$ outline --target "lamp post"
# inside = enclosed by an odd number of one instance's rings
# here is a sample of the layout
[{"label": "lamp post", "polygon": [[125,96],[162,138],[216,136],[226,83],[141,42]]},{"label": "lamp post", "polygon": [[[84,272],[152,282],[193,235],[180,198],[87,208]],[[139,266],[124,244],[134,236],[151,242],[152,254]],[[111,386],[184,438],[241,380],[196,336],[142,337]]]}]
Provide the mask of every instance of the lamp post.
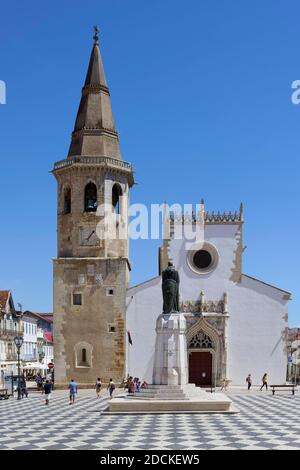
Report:
[{"label": "lamp post", "polygon": [[15,344],[17,349],[18,359],[18,395],[17,399],[20,400],[21,398],[21,391],[20,372],[20,350],[22,346],[23,342],[23,337],[21,336],[16,336],[14,339]]}]

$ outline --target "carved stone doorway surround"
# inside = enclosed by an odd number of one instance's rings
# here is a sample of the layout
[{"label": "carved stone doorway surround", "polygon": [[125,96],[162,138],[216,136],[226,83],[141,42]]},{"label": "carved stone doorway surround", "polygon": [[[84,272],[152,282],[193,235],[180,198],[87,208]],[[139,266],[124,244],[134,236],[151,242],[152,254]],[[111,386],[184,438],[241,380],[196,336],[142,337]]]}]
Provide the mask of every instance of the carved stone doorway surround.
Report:
[{"label": "carved stone doorway surround", "polygon": [[[209,352],[212,356],[212,387],[221,385],[222,379],[226,378],[227,358],[226,349],[227,351],[225,331],[226,323],[225,315],[220,322],[220,318],[216,321],[215,317],[197,317],[187,313],[187,332],[186,334],[188,359],[191,352]],[[195,340],[191,345],[191,340],[197,336],[200,332],[200,340],[198,348]],[[201,347],[201,341],[204,342],[205,347]],[[214,326],[218,324],[218,328]]]}]

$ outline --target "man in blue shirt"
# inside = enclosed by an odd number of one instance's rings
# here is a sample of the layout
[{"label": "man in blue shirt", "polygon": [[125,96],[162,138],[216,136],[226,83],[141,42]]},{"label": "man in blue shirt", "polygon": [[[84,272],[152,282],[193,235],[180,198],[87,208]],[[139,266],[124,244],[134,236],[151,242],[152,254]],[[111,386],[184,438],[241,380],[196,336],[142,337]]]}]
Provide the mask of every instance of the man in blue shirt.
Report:
[{"label": "man in blue shirt", "polygon": [[46,382],[43,387],[43,392],[45,395],[45,404],[48,405],[49,405],[49,401],[51,396],[52,386],[52,385],[47,379]]},{"label": "man in blue shirt", "polygon": [[71,379],[71,382],[69,383],[70,397],[70,401],[69,405],[74,404],[75,400],[75,394],[77,394],[77,385],[75,381],[74,383],[74,379]]}]

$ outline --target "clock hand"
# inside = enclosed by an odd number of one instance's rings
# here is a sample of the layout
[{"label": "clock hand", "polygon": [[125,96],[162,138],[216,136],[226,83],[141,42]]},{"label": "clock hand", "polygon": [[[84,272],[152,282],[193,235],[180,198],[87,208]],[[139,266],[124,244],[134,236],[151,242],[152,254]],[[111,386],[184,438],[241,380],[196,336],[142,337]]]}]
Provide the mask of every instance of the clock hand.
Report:
[{"label": "clock hand", "polygon": [[93,234],[94,232],[95,234],[95,230],[93,230],[90,235],[86,238],[86,241],[88,241]]}]

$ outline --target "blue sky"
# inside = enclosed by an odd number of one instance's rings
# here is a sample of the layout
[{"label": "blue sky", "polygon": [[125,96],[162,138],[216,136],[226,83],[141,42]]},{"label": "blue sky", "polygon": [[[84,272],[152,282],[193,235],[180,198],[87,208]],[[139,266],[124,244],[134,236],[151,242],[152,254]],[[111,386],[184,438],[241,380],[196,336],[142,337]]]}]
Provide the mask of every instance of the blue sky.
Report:
[{"label": "blue sky", "polygon": [[[100,43],[106,74],[111,92],[114,115],[120,136],[123,158],[134,165],[137,183],[132,192],[132,202],[154,203],[167,202],[195,203],[204,197],[207,210],[236,210],[242,200],[245,207],[244,242],[247,248],[244,254],[243,272],[292,292],[293,299],[290,305],[290,325],[299,326],[300,293],[299,202],[300,107],[291,103],[291,82],[300,78],[299,29],[300,5],[295,1],[262,1],[156,0],[65,1],[40,2],[34,0],[15,4],[9,1],[1,5],[0,54],[0,78],[7,84],[7,105],[0,105],[0,144],[1,172],[0,199],[1,218],[0,289],[12,288],[15,301],[22,303],[23,308],[41,311],[52,311],[52,259],[56,254],[56,181],[49,172],[56,161],[66,157],[92,43],[92,25],[99,24],[102,30]],[[157,257],[158,241],[131,242],[132,284],[140,282],[157,274]]]}]

